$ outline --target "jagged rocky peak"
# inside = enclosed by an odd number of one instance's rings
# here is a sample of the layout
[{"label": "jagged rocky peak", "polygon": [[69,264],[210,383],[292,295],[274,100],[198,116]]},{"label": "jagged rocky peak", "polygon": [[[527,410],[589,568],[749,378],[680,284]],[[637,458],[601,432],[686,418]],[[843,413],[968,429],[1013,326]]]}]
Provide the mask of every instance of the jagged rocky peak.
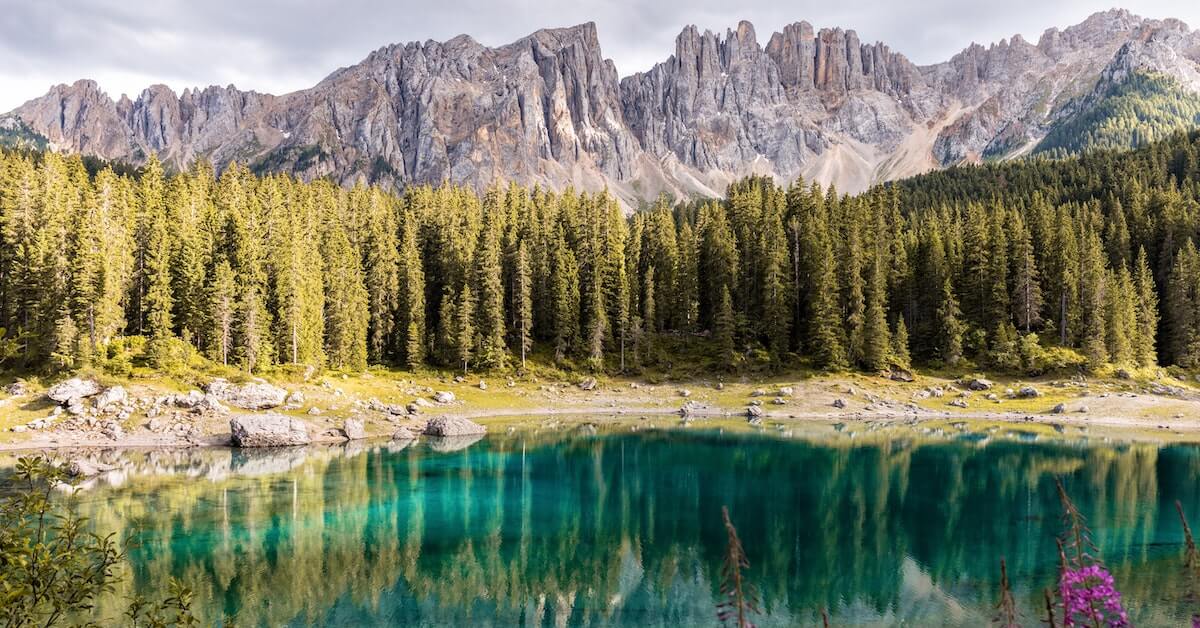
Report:
[{"label": "jagged rocky peak", "polygon": [[179,95],[163,85],[150,86],[135,98],[112,101],[92,80],[57,86],[0,119],[7,124],[16,117],[58,149],[139,163],[153,152],[170,166],[185,167],[197,159],[210,159],[220,168],[235,160],[250,163],[257,171],[286,171],[305,178],[328,176],[344,183],[368,181],[390,186],[449,181],[483,188],[501,179],[558,188],[610,189],[631,208],[664,192],[680,196],[720,194],[729,181],[749,173],[768,174],[787,180],[801,175],[853,193],[874,183],[953,163],[1021,154],[1059,122],[1087,108],[1107,87],[1141,71],[1163,74],[1200,93],[1200,36],[1178,20],[1146,20],[1121,9],[1098,13],[1071,27],[1047,29],[1034,45],[1019,35],[989,45],[971,44],[945,62],[920,67],[883,43],[863,43],[854,30],[792,22],[761,43],[753,25],[745,21],[717,33],[688,26],[676,36],[674,54],[649,70],[620,78],[614,64],[603,56],[595,23],[540,30],[507,45],[489,47],[464,34],[446,41],[411,42],[380,47],[357,64],[334,71],[313,87],[277,97],[225,86],[185,90]]}]

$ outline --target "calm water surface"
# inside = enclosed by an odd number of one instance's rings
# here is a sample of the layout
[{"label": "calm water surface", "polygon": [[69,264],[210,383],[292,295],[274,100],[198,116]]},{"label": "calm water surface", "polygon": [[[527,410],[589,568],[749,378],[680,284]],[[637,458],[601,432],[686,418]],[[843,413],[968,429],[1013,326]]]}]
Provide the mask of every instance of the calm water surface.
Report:
[{"label": "calm water surface", "polygon": [[160,594],[168,577],[180,577],[196,592],[198,613],[205,625],[268,626],[712,626],[725,541],[719,509],[728,505],[752,565],[746,576],[762,591],[760,626],[816,625],[820,607],[828,608],[834,625],[981,626],[995,617],[999,558],[1005,557],[1028,626],[1056,569],[1054,537],[1062,527],[1053,479],[1060,475],[1084,513],[1138,625],[1182,625],[1197,605],[1181,600],[1182,532],[1173,505],[1179,498],[1200,528],[1200,447],[1179,445],[934,441],[900,438],[866,443],[835,436],[806,439],[684,431],[516,434],[473,441],[335,447],[249,453],[225,450],[120,454],[129,471],[113,474],[87,489],[80,508],[101,528],[135,536],[130,577],[118,593]]}]

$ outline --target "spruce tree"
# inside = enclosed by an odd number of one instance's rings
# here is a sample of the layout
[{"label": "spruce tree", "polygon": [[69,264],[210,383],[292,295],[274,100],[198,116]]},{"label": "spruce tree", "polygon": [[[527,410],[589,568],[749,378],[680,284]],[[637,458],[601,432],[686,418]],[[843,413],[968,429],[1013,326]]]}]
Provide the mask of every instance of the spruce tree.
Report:
[{"label": "spruce tree", "polygon": [[517,250],[515,264],[514,280],[515,288],[514,313],[514,332],[522,371],[526,368],[527,355],[532,346],[532,327],[533,311],[531,277],[527,248],[524,242],[519,242]]},{"label": "spruce tree", "polygon": [[723,286],[720,290],[720,299],[713,325],[713,336],[717,357],[718,364],[723,368],[732,368],[735,356],[734,352],[735,318],[730,292],[728,288]]},{"label": "spruce tree", "polygon": [[480,338],[478,361],[481,366],[493,368],[504,368],[509,360],[505,340],[505,315],[502,258],[500,244],[500,235],[497,224],[493,222],[486,226],[480,237],[475,259],[474,283],[479,289],[478,310],[478,327]]},{"label": "spruce tree", "polygon": [[405,217],[399,252],[400,279],[399,310],[397,317],[399,326],[405,330],[404,362],[411,371],[420,367],[425,357],[425,333],[426,327],[425,296],[426,284],[422,258],[417,242],[417,232],[418,226],[416,217],[410,214]]},{"label": "spruce tree", "polygon": [[963,343],[963,325],[961,319],[961,312],[950,279],[946,278],[943,283],[939,308],[937,313],[938,321],[938,340],[937,344],[942,361],[949,366],[954,366],[962,359]]},{"label": "spruce tree", "polygon": [[1137,331],[1134,342],[1134,352],[1138,363],[1144,367],[1154,366],[1158,362],[1156,339],[1159,320],[1157,292],[1147,259],[1145,248],[1140,246],[1135,264],[1134,287],[1136,294],[1136,319]]},{"label": "spruce tree", "polygon": [[910,368],[911,364],[911,357],[909,347],[909,339],[907,326],[903,317],[899,317],[897,321],[895,327],[891,340],[892,344],[891,349],[891,360],[897,367],[905,369]]}]

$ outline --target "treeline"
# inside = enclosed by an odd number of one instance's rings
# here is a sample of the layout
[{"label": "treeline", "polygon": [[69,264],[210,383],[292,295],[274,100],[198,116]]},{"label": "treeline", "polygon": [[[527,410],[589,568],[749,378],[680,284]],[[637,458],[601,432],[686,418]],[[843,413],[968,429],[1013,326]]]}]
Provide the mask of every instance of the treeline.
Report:
[{"label": "treeline", "polygon": [[878,370],[919,364],[974,365],[1027,371],[1169,364],[1200,368],[1199,138],[1193,133],[1129,153],[1102,152],[1064,161],[1035,160],[933,173],[853,197],[799,181],[784,189],[767,178],[748,178],[730,186],[726,200],[656,205],[627,218],[612,196],[498,186],[481,196],[460,187],[412,187],[399,197],[368,186],[344,189],[323,180],[305,184],[287,176],[256,177],[239,165],[216,176],[206,165],[170,177],[153,161],[136,177],[89,171],[77,157],[5,153],[0,160],[0,358],[5,366],[127,369],[140,355],[161,368],[188,362],[196,355],[254,372],[285,363],[358,370],[370,363],[479,369],[521,367],[534,350],[568,368],[621,371],[701,360],[719,369],[778,368],[793,365]]},{"label": "treeline", "polygon": [[1177,80],[1162,74],[1137,72],[1132,74],[1119,84],[1113,86],[1088,109],[1055,126],[1035,148],[1035,153],[1058,157],[1075,154],[1094,149],[1122,149],[1135,148],[1168,138],[1172,134],[1188,130],[1200,125],[1200,97],[1179,85]]}]

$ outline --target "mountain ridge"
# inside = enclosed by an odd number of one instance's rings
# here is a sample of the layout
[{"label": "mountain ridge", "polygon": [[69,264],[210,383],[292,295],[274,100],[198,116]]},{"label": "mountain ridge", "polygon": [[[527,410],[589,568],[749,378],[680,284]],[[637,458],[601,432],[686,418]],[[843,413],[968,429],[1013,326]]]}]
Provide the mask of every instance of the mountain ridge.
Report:
[{"label": "mountain ridge", "polygon": [[393,187],[448,180],[481,189],[503,179],[553,188],[609,189],[630,208],[664,193],[678,197],[719,196],[729,182],[748,174],[767,174],[787,181],[801,175],[854,193],[876,183],[953,164],[1026,154],[1057,124],[1089,110],[1113,85],[1148,72],[1167,77],[1188,93],[1200,93],[1200,34],[1176,19],[1153,20],[1110,9],[1064,29],[1048,28],[1033,45],[1019,35],[987,46],[972,43],[946,61],[920,66],[882,42],[862,43],[853,29],[816,28],[804,21],[789,24],[762,43],[748,20],[719,34],[687,25],[676,39],[675,52],[650,69],[623,77],[602,52],[595,23],[540,30],[503,46],[488,47],[467,36],[382,46],[357,64],[336,69],[312,87],[280,95],[213,86],[176,92],[163,85],[151,85],[135,98],[110,99],[93,80],[55,86],[0,118],[25,124],[55,149],[140,164],[151,152],[176,169],[206,158],[219,167],[238,160],[261,170],[291,172],[304,179],[331,177],[343,184],[370,182]]}]

